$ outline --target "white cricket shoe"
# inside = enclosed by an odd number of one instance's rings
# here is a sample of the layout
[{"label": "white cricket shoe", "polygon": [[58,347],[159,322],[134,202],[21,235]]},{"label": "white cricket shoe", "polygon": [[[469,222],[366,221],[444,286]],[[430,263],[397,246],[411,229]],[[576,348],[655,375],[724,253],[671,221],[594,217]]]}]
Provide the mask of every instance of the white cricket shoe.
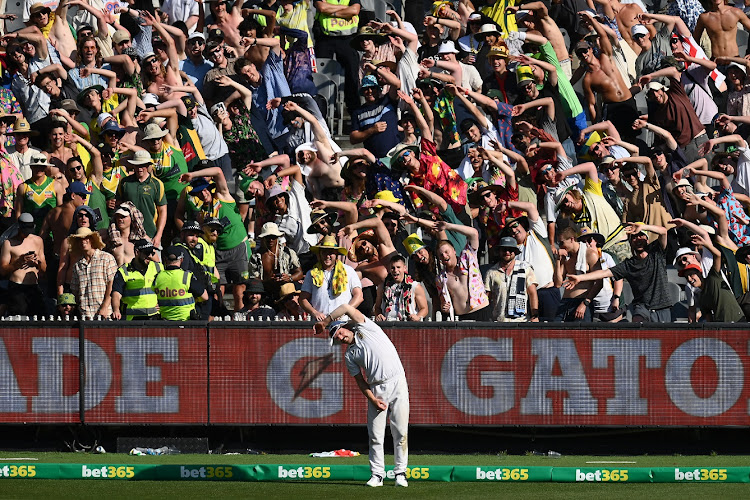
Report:
[{"label": "white cricket shoe", "polygon": [[397,474],[395,478],[395,486],[398,487],[408,487],[408,483],[406,479],[405,474]]},{"label": "white cricket shoe", "polygon": [[383,486],[383,478],[379,476],[375,475],[374,475],[370,478],[371,479],[367,481],[366,486],[371,487],[379,487]]}]

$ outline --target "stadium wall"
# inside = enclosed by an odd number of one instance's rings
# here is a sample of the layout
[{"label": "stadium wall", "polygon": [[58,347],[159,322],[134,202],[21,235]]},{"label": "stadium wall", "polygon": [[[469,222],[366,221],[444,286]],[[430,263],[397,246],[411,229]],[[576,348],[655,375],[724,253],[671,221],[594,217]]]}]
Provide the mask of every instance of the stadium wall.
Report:
[{"label": "stadium wall", "polygon": [[[410,388],[411,424],[430,426],[547,426],[636,427],[747,426],[750,421],[750,391],[744,375],[750,368],[750,330],[733,325],[629,325],[603,328],[601,324],[576,324],[563,328],[532,324],[499,327],[497,323],[399,323],[384,326],[401,355]],[[306,425],[325,424],[358,425],[366,421],[366,406],[343,361],[343,346],[330,347],[327,339],[311,335],[310,324],[285,322],[267,324],[227,322],[174,324],[93,322],[46,325],[5,322],[0,335],[0,423],[78,424]]]}]

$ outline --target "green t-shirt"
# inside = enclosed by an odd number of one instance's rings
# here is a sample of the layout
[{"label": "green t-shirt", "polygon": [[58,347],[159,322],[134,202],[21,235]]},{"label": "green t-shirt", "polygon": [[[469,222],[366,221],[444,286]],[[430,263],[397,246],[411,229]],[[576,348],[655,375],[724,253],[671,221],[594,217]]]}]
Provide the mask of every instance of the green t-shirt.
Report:
[{"label": "green t-shirt", "polygon": [[107,204],[105,196],[99,188],[89,179],[86,184],[85,184],[90,193],[86,204],[96,211],[98,209],[101,219],[95,229],[106,229],[109,225],[109,217],[107,208]]},{"label": "green t-shirt", "polygon": [[244,241],[247,236],[244,225],[235,201],[231,201],[219,200],[218,211],[217,217],[222,223],[223,229],[216,242],[216,248],[223,251],[233,249]]},{"label": "green t-shirt", "polygon": [[164,185],[165,195],[167,200],[172,201],[178,200],[181,192],[188,185],[179,182],[179,177],[183,174],[188,172],[187,164],[182,151],[173,146],[163,143],[162,150],[156,153],[151,153],[152,159],[154,160],[153,175],[161,181]]},{"label": "green t-shirt", "polygon": [[705,283],[701,290],[700,308],[703,315],[711,315],[711,322],[737,322],[744,317],[743,312],[733,294],[722,278],[719,273],[712,268],[709,272],[707,277],[703,279]]},{"label": "green t-shirt", "polygon": [[143,182],[138,181],[135,175],[130,175],[122,180],[118,190],[120,199],[124,201],[130,201],[142,212],[144,220],[144,229],[149,237],[152,238],[156,235],[156,227],[157,207],[166,205],[167,201],[165,194],[164,184],[158,179],[151,175]]},{"label": "green t-shirt", "polygon": [[560,65],[556,54],[550,42],[549,41],[540,47],[541,59],[552,64],[556,67],[558,80],[557,88],[560,94],[562,104],[567,118],[574,118],[583,112],[583,108],[573,87],[568,78],[563,71]]}]

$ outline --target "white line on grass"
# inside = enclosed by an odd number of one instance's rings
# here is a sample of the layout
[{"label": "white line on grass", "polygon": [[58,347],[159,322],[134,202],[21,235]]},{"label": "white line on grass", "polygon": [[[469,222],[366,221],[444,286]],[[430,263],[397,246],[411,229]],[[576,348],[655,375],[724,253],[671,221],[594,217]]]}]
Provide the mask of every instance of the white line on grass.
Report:
[{"label": "white line on grass", "polygon": [[584,463],[591,464],[634,464],[638,462],[634,461],[588,461]]}]

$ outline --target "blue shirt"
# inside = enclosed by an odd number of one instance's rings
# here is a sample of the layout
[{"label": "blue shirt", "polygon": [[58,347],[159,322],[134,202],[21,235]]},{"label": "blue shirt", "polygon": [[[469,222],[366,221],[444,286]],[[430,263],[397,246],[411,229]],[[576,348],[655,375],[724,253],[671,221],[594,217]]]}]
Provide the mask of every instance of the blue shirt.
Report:
[{"label": "blue shirt", "polygon": [[289,131],[283,121],[280,108],[267,110],[266,105],[271,98],[290,96],[291,92],[283,70],[283,61],[280,55],[271,50],[260,72],[262,78],[257,88],[253,88],[253,93],[252,97],[253,105],[251,113],[253,118],[252,123],[257,132],[266,151],[272,151],[278,148],[268,143],[268,139],[276,139]]},{"label": "blue shirt", "polygon": [[204,59],[200,65],[196,65],[189,59],[185,59],[179,62],[179,69],[183,71],[188,75],[190,79],[201,92],[203,92],[203,81],[206,74],[209,70],[213,68],[213,63],[210,62]]},{"label": "blue shirt", "polygon": [[386,130],[382,132],[373,134],[363,141],[363,145],[367,149],[377,158],[381,158],[386,157],[388,152],[399,143],[398,126],[398,119],[395,104],[387,95],[372,104],[367,104],[355,110],[352,119],[352,130],[364,131],[378,122],[385,121],[387,125]]}]

